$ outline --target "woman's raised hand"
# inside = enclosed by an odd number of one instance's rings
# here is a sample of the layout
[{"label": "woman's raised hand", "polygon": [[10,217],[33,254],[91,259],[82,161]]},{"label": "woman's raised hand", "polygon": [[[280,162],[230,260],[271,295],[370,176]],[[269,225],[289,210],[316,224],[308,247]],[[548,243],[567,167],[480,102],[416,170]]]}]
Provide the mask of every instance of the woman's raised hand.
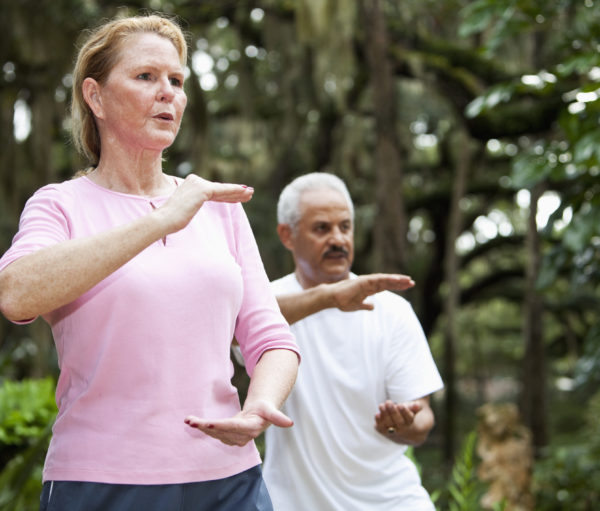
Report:
[{"label": "woman's raised hand", "polygon": [[190,174],[163,205],[155,211],[159,214],[165,223],[166,234],[175,232],[185,227],[206,201],[228,202],[229,203],[249,201],[252,197],[254,189],[245,185],[211,182],[194,174]]}]

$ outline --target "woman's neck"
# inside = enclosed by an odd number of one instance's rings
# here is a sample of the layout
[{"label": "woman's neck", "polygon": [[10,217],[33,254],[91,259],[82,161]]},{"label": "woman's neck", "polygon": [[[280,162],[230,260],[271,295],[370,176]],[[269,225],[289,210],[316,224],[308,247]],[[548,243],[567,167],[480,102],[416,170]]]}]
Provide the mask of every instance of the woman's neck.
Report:
[{"label": "woman's neck", "polygon": [[155,155],[142,154],[135,158],[118,158],[102,155],[98,164],[94,171],[88,174],[88,178],[97,184],[111,190],[134,195],[153,197],[170,193],[175,185],[173,180],[167,178],[162,171],[162,161],[161,154]]}]

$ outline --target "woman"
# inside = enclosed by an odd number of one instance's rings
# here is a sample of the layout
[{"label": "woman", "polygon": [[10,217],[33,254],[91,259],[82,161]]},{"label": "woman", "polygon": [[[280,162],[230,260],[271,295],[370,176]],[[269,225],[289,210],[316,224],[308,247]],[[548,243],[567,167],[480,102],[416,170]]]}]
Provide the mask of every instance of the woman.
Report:
[{"label": "woman", "polygon": [[[247,219],[239,203],[249,201],[254,190],[243,185],[212,183],[192,174],[183,180],[162,173],[162,152],[175,140],[186,103],[183,86],[187,47],[179,26],[159,15],[112,20],[94,31],[79,52],[75,68],[72,107],[75,145],[91,160],[92,166],[82,177],[41,188],[28,201],[12,245],[0,261],[0,310],[9,320],[24,324],[41,315],[52,326],[61,370],[57,386],[58,414],[44,468],[41,510],[229,510],[272,509],[259,469],[260,458],[252,440],[271,424],[289,428],[293,422],[278,410],[293,385],[299,361],[294,341],[273,297]],[[248,396],[241,411],[235,388],[231,384],[230,344],[234,334],[244,354],[251,379]]]}]

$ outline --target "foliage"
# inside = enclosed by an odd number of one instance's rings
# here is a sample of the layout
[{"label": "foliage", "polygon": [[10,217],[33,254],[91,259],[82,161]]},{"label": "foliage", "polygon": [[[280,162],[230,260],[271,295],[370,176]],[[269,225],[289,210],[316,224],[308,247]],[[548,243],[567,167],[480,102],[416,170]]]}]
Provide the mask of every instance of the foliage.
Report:
[{"label": "foliage", "polygon": [[15,455],[4,467],[0,473],[0,511],[29,511],[37,508],[42,487],[42,467],[51,434],[51,423],[41,433],[39,437],[33,441],[29,447]]},{"label": "foliage", "polygon": [[0,473],[0,511],[27,511],[36,507],[41,489],[41,469],[51,434],[51,428],[57,410],[54,400],[54,381],[50,378],[39,380],[27,380],[19,382],[4,381],[0,390],[0,457],[3,469]]},{"label": "foliage", "polygon": [[57,412],[54,396],[55,383],[50,377],[40,380],[26,380],[18,382],[5,380],[0,388],[0,443],[4,446],[15,446],[20,447],[28,445],[43,434],[48,424],[52,422]]},{"label": "foliage", "polygon": [[[465,382],[491,383],[506,375],[516,389],[523,352],[521,307],[523,302],[524,228],[527,208],[515,205],[515,194],[541,186],[561,200],[544,229],[543,262],[537,285],[545,304],[543,323],[549,353],[569,354],[568,361],[551,359],[548,382],[558,372],[574,378],[580,389],[593,390],[600,382],[600,332],[597,321],[600,274],[600,103],[597,92],[600,80],[598,47],[600,3],[589,0],[415,0],[400,2],[381,1],[390,33],[389,56],[396,80],[399,141],[404,158],[402,191],[406,195],[410,242],[404,271],[419,283],[409,294],[440,363],[445,336],[443,263],[451,192],[463,146],[456,146],[452,134],[466,129],[473,154],[467,194],[459,201],[463,216],[461,255],[461,306],[458,315],[457,369],[462,402],[453,413],[460,414],[467,399],[486,399],[483,391],[474,398],[463,391]],[[186,87],[189,100],[180,135],[165,160],[165,171],[182,175],[194,170],[209,179],[248,183],[256,188],[255,198],[246,206],[270,278],[289,272],[291,261],[274,234],[275,198],[285,183],[300,173],[325,169],[345,178],[357,205],[356,272],[382,271],[372,264],[378,247],[372,232],[382,214],[376,196],[377,164],[372,79],[367,61],[369,40],[359,2],[344,0],[253,0],[246,2],[160,0],[80,0],[3,2],[0,87],[1,101],[0,131],[5,147],[0,156],[0,253],[11,243],[25,199],[41,184],[69,178],[81,165],[68,141],[68,103],[74,46],[82,30],[112,16],[152,8],[175,14],[183,20],[189,35],[191,53],[211,64],[204,69],[191,63]],[[0,319],[0,370],[5,377],[52,374],[56,364],[49,334],[44,340],[34,325],[16,326]],[[6,438],[40,434],[44,416],[21,416],[20,426],[6,424]],[[31,135],[17,141],[13,134],[17,104],[31,114]],[[490,219],[507,231],[484,235],[478,223]],[[569,450],[560,455],[576,465],[580,460]],[[468,429],[473,416],[462,413],[460,418]]]},{"label": "foliage", "polygon": [[535,465],[535,477],[537,504],[537,511],[560,511],[566,509],[570,511],[591,511],[595,509],[594,505],[600,497],[600,463],[597,457],[591,457],[586,445],[554,448],[550,454]]},{"label": "foliage", "polygon": [[[465,437],[462,449],[454,464],[451,475],[446,487],[441,491],[432,492],[432,499],[436,505],[438,511],[444,510],[453,511],[478,511],[481,509],[480,500],[485,491],[485,485],[478,480],[476,475],[477,463],[475,452],[477,438],[477,434],[473,431]],[[499,503],[494,509],[500,511],[505,508]]]},{"label": "foliage", "polygon": [[594,327],[590,330],[583,354],[577,361],[574,373],[576,385],[587,390],[589,387],[597,389],[600,388],[600,324],[596,323]]},{"label": "foliage", "polygon": [[578,443],[574,445],[546,449],[543,458],[536,463],[534,473],[534,481],[536,497],[536,511],[558,511],[566,509],[574,511],[593,511],[600,500],[600,427],[597,418],[600,411],[600,391],[590,401],[587,413],[587,426],[578,438],[585,439],[587,443]]},{"label": "foliage", "polygon": [[451,473],[451,479],[448,485],[447,489],[451,499],[449,506],[450,511],[468,511],[477,508],[479,501],[480,494],[477,490],[477,486],[475,462],[475,456],[476,434],[472,432],[467,436],[463,446],[462,452],[455,463]]},{"label": "foliage", "polygon": [[[465,113],[468,118],[483,117],[506,110],[510,105],[531,102],[553,104],[554,122],[546,126],[544,133],[525,133],[514,143],[515,151],[511,164],[510,183],[515,190],[542,187],[546,194],[553,193],[561,202],[549,219],[542,233],[545,241],[537,288],[545,297],[547,307],[561,317],[565,328],[558,335],[564,344],[570,334],[577,331],[586,354],[577,366],[577,376],[579,383],[585,376],[597,382],[593,369],[598,367],[596,355],[600,342],[595,316],[599,303],[600,263],[600,133],[599,56],[597,46],[600,31],[598,2],[578,2],[570,0],[547,2],[516,0],[479,0],[464,7],[461,33],[465,36],[479,35],[482,47],[489,58],[503,53],[518,39],[531,32],[538,32],[537,69],[524,68],[508,79],[493,83],[467,106]],[[548,26],[565,28],[559,31],[545,31]]]}]

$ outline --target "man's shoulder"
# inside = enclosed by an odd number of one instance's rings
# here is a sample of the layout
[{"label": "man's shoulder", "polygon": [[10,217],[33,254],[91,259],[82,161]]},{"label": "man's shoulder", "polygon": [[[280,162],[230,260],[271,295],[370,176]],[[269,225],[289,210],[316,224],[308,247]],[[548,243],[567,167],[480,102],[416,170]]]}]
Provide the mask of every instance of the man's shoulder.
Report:
[{"label": "man's shoulder", "polygon": [[301,291],[301,287],[296,278],[294,272],[277,279],[273,280],[270,284],[271,288],[275,294],[291,293],[294,292]]},{"label": "man's shoulder", "polygon": [[421,327],[420,322],[412,305],[406,298],[392,291],[383,291],[370,297],[366,301],[374,304],[374,309],[365,316],[378,324],[383,325],[394,330],[400,329],[403,331],[420,331]]},{"label": "man's shoulder", "polygon": [[410,302],[405,298],[396,292],[385,290],[374,295],[366,300],[368,301],[372,298],[373,303],[377,303],[384,307],[390,307],[396,309],[400,308],[403,309],[412,308]]}]

